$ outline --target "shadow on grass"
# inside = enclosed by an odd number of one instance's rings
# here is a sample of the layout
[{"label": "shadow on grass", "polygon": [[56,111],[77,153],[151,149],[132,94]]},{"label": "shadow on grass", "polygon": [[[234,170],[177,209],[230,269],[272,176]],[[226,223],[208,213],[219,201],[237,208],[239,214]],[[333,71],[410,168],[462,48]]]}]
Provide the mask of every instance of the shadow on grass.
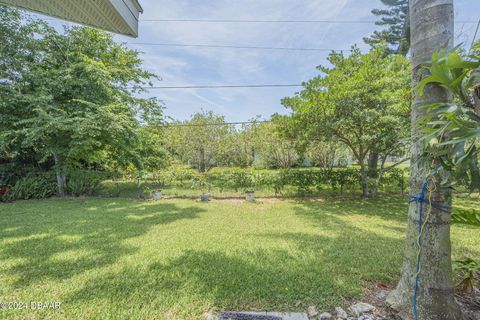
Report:
[{"label": "shadow on grass", "polygon": [[315,200],[303,200],[297,202],[297,214],[304,216],[306,218],[313,220],[323,219],[322,216],[325,213],[341,216],[354,214],[357,215],[372,216],[380,218],[384,220],[407,223],[408,199],[404,196],[384,196],[372,199],[365,199],[360,197],[344,199],[340,198],[332,198],[319,202]]},{"label": "shadow on grass", "polygon": [[[91,202],[78,200],[56,200],[50,202],[51,208],[44,208],[46,202],[41,203],[38,208],[38,215],[35,207],[29,206],[21,211],[8,215],[3,215],[3,224],[0,230],[0,239],[5,243],[0,250],[0,260],[20,261],[4,269],[3,273],[14,279],[13,284],[17,286],[27,285],[47,279],[59,280],[69,278],[87,270],[113,264],[121,257],[136,252],[138,248],[124,244],[124,240],[142,235],[155,225],[168,224],[181,219],[194,219],[202,210],[196,207],[180,208],[173,204],[158,204],[145,206],[143,202],[104,203],[98,206],[87,206]],[[24,202],[29,205],[36,202]]]},{"label": "shadow on grass", "polygon": [[194,251],[190,250],[164,264],[154,263],[142,270],[127,267],[120,272],[92,279],[79,290],[67,299],[67,303],[83,303],[100,298],[119,304],[126,301],[144,301],[150,303],[149,307],[158,312],[172,311],[185,314],[194,313],[198,315],[202,310],[195,310],[200,307],[236,310],[274,310],[285,311],[297,309],[303,310],[313,303],[323,305],[333,305],[339,298],[339,293],[360,294],[359,287],[353,289],[349,282],[341,280],[342,275],[331,271],[330,266],[323,265],[314,257],[302,261],[283,250],[268,251],[257,250],[249,252],[250,258],[243,253],[226,253],[222,251]]},{"label": "shadow on grass", "polygon": [[[62,297],[64,304],[80,314],[91,312],[104,318],[183,319],[200,318],[201,313],[209,308],[255,310],[304,310],[311,305],[317,305],[323,309],[342,304],[342,300],[359,296],[369,280],[394,281],[400,269],[404,243],[404,227],[406,223],[407,205],[402,196],[371,200],[353,199],[347,201],[339,199],[290,201],[286,204],[279,204],[278,210],[268,216],[270,225],[252,231],[240,222],[238,228],[245,228],[236,235],[236,226],[222,220],[217,226],[218,230],[208,228],[208,219],[194,232],[215,233],[226,238],[225,245],[198,249],[177,246],[167,254],[136,255],[141,261],[119,261],[123,256],[128,258],[141,249],[124,240],[142,236],[156,226],[197,218],[207,205],[180,207],[172,203],[149,203],[125,200],[28,201],[17,205],[1,213],[0,240],[0,272],[8,278],[7,289],[29,291],[28,285],[35,286],[44,279],[56,284],[83,272],[117,264],[114,270],[104,268],[99,272],[91,272],[74,284]],[[219,210],[211,219],[229,219],[224,213],[229,207],[213,206]],[[284,216],[293,226],[279,223]],[[255,242],[249,241],[242,247],[245,237],[255,238]],[[158,239],[159,228],[150,239]],[[186,246],[192,246],[191,241],[183,239]],[[254,220],[248,223],[258,223],[264,220]],[[232,245],[233,241],[241,243],[236,246]]]},{"label": "shadow on grass", "polygon": [[238,310],[276,310],[281,311],[304,310],[310,305],[330,307],[340,304],[342,300],[361,295],[366,280],[391,280],[400,268],[403,245],[403,239],[370,233],[339,218],[336,214],[345,214],[338,203],[327,204],[327,210],[324,203],[300,202],[295,205],[296,214],[306,222],[317,226],[312,232],[266,232],[262,234],[250,234],[260,243],[268,239],[283,244],[273,248],[261,247],[242,250],[190,250],[163,263],[153,263],[141,269],[125,268],[119,272],[92,279],[68,298],[70,303],[79,303],[89,301],[93,295],[115,301],[149,301],[149,307],[158,312],[171,311],[182,314],[199,314],[207,308]]}]

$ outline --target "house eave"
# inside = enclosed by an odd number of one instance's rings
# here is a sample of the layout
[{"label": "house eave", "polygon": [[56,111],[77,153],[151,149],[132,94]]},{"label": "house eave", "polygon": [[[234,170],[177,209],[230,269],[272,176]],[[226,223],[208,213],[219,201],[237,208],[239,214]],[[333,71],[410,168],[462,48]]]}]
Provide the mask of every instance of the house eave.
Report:
[{"label": "house eave", "polygon": [[17,7],[42,14],[77,23],[98,28],[115,33],[134,37],[138,37],[138,27],[139,15],[144,12],[138,0],[0,0],[0,4],[3,4]]}]

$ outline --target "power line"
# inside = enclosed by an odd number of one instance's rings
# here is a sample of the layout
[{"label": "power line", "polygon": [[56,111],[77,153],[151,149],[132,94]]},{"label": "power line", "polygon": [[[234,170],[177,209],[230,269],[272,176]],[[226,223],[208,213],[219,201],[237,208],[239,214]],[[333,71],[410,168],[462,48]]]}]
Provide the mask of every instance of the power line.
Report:
[{"label": "power line", "polygon": [[470,52],[469,50],[470,54],[472,50],[475,43],[476,38],[480,27],[480,20],[479,18],[475,33],[474,34],[470,48]]},{"label": "power line", "polygon": [[143,89],[147,89],[145,90],[152,89],[204,89],[227,88],[260,88],[283,87],[302,87],[302,85],[300,84],[251,84],[249,85],[214,85],[182,86],[160,86],[142,87],[139,88]]},{"label": "power line", "polygon": [[215,126],[236,125],[264,123],[270,123],[273,121],[267,120],[259,120],[255,121],[251,121],[233,122],[213,123],[197,124],[181,124],[183,123],[177,124],[173,124],[169,123],[165,126],[172,127],[198,127]]},{"label": "power line", "polygon": [[131,42],[126,43],[131,45],[146,46],[154,46],[177,47],[189,47],[212,48],[218,48],[241,49],[247,49],[270,50],[276,50],[299,51],[320,51],[324,52],[339,51],[353,51],[350,49],[340,49],[318,48],[313,48],[291,47],[277,47],[255,46],[250,46],[228,45],[222,45],[200,44],[190,44],[168,43],[151,43],[147,42],[143,43]]},{"label": "power line", "polygon": [[[207,23],[302,23],[313,24],[317,23],[322,24],[374,24],[380,21],[370,20],[284,20],[254,19],[140,19],[139,22],[184,22]],[[49,17],[43,17],[39,19],[47,21],[53,21],[63,23],[67,22],[64,20],[59,18]],[[470,20],[458,20],[454,22],[459,24],[463,23],[466,24],[474,24],[478,21]]]},{"label": "power line", "polygon": [[[374,24],[379,21],[367,20],[267,20],[245,19],[141,19],[140,22],[188,22],[211,23],[312,23],[335,24]],[[454,23],[476,23],[476,21],[466,20],[459,20]]]},{"label": "power line", "polygon": [[355,24],[360,23],[371,24],[376,22],[374,21],[348,20],[263,20],[241,19],[141,19],[140,22],[189,22],[212,23],[324,23],[347,24]]}]

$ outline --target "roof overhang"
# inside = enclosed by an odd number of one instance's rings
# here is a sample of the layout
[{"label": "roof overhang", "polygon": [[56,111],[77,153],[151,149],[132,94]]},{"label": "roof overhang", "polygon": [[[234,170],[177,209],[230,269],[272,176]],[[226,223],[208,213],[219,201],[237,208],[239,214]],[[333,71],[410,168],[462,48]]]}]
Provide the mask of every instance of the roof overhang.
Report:
[{"label": "roof overhang", "polygon": [[144,13],[142,8],[137,0],[0,0],[0,3],[17,7],[54,17],[98,28],[108,31],[134,37],[138,37],[138,22],[140,13]]}]

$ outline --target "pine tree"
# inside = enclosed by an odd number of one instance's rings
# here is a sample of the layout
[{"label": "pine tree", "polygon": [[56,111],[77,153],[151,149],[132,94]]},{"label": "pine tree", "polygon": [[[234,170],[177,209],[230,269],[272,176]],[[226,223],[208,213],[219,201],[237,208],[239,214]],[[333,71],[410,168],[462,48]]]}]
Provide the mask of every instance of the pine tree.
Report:
[{"label": "pine tree", "polygon": [[381,17],[381,20],[376,22],[376,25],[381,26],[387,26],[387,29],[379,31],[375,31],[372,36],[364,39],[365,42],[373,47],[375,47],[382,43],[386,42],[389,46],[389,53],[396,53],[406,55],[410,48],[410,25],[408,17],[409,4],[409,0],[380,0],[384,5],[388,7],[387,9],[375,9],[371,12],[376,16]]}]

